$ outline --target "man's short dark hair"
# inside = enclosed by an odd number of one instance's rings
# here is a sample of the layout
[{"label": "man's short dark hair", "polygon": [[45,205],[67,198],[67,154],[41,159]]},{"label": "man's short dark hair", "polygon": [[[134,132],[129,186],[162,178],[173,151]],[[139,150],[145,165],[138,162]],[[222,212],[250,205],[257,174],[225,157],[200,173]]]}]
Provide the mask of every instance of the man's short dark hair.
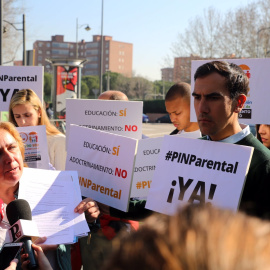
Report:
[{"label": "man's short dark hair", "polygon": [[190,97],[191,93],[190,86],[188,83],[182,82],[181,83],[177,83],[170,87],[170,88],[167,93],[165,97],[165,101],[170,101],[175,99],[179,97],[185,98],[188,101],[190,101]]},{"label": "man's short dark hair", "polygon": [[202,78],[216,72],[217,73],[226,78],[226,86],[230,93],[230,98],[233,99],[239,95],[242,94],[247,95],[249,91],[249,80],[248,78],[242,69],[237,65],[233,63],[229,63],[224,61],[212,61],[199,66],[194,75],[194,81],[199,78]]}]

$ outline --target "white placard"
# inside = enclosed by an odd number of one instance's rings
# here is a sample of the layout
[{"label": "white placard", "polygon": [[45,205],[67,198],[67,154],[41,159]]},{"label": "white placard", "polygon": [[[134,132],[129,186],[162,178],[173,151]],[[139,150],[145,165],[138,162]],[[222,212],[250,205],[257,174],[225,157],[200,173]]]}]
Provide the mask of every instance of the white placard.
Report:
[{"label": "white placard", "polygon": [[75,213],[74,210],[77,205],[81,202],[81,195],[78,183],[78,175],[76,171],[65,171],[47,170],[24,168],[23,174],[20,180],[19,194],[17,198],[27,200],[31,208],[33,220],[36,222],[40,236],[46,236],[47,240],[44,244],[50,245],[61,244],[67,244],[74,243],[77,236],[85,235],[89,230],[84,214]]},{"label": "white placard", "polygon": [[[149,188],[151,187],[151,183],[157,163],[160,152],[160,150],[163,141],[163,137],[158,137],[156,138],[151,138],[138,141],[138,146],[136,158],[132,183],[132,188],[130,197],[147,197]],[[183,133],[173,135],[173,136],[198,139],[197,138],[201,137],[201,134],[199,130],[191,132],[181,132]]]},{"label": "white placard", "polygon": [[[244,107],[239,115],[239,122],[247,124],[270,124],[270,107],[268,103],[270,99],[270,87],[269,80],[270,60],[268,57],[263,59],[221,59],[221,61],[225,61],[239,65],[247,75],[249,78],[250,86],[250,90],[247,97]],[[194,89],[194,75],[198,67],[210,61],[208,60],[198,61],[192,61],[191,68],[191,89],[192,93]],[[193,122],[197,121],[195,110],[193,105],[190,106],[191,110],[191,121]],[[194,99],[191,95],[191,104],[194,104]]]},{"label": "white placard", "polygon": [[46,128],[43,124],[38,126],[18,127],[17,128],[18,132],[19,132],[24,144],[25,148],[25,158],[24,160],[30,168],[49,169],[49,158],[47,140],[46,132]]},{"label": "white placard", "polygon": [[241,196],[253,151],[252,147],[209,141],[184,138],[166,135],[164,138],[159,158],[147,199],[146,208],[166,214],[174,214],[179,206],[185,205],[187,203],[210,203],[218,207],[227,208],[234,210],[238,209]]},{"label": "white placard", "polygon": [[20,90],[29,88],[33,90],[37,94],[41,101],[43,100],[43,66],[0,66],[0,81],[1,85],[0,90],[0,111],[8,111],[10,100],[14,94]]},{"label": "white placard", "polygon": [[142,135],[142,113],[143,103],[140,101],[120,101],[116,100],[112,101],[104,100],[93,100],[71,99],[66,99],[66,115],[67,131],[66,133],[68,138],[69,132],[69,128],[70,124],[74,124],[90,128],[124,136],[136,139],[141,139]]},{"label": "white placard", "polygon": [[135,154],[136,154],[137,140],[109,133],[74,125],[70,125],[69,139],[68,140],[66,170],[77,170],[79,175],[79,181],[82,195],[86,197],[90,197],[100,202],[121,210],[127,212],[129,199]]},{"label": "white placard", "polygon": [[138,145],[136,158],[135,162],[133,178],[132,183],[132,187],[130,197],[147,197],[148,191],[151,186],[152,180],[158,159],[163,139],[163,137],[158,137],[156,138],[142,139],[138,141]]}]

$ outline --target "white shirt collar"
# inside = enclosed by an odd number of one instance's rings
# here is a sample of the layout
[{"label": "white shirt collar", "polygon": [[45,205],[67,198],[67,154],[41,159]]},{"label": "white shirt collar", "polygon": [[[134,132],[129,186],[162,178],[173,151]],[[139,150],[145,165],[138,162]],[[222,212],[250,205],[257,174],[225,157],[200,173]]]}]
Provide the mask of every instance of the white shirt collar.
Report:
[{"label": "white shirt collar", "polygon": [[[230,143],[234,144],[238,142],[250,134],[250,127],[247,125],[240,124],[240,125],[242,129],[241,131],[231,136],[219,141],[220,142]],[[211,140],[209,136],[207,134],[207,140]]]}]

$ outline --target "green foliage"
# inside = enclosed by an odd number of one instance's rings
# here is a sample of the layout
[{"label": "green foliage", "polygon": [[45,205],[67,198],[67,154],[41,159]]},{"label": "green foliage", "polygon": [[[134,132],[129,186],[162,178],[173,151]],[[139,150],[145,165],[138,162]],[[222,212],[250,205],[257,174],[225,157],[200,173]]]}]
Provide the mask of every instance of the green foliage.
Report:
[{"label": "green foliage", "polygon": [[[86,95],[82,98],[92,98],[94,97],[94,93],[93,93],[92,89],[99,89],[99,78],[98,76],[86,75],[87,76],[82,76],[82,79],[81,86],[83,86],[83,82],[88,88],[88,94],[84,93]],[[81,89],[83,91],[82,87]]]},{"label": "green foliage", "polygon": [[[164,91],[165,95],[168,90],[173,84],[173,82],[159,81],[152,82],[142,77],[134,77],[130,78],[123,75],[119,73],[114,72],[110,72],[109,75],[110,79],[109,90],[117,90],[122,92],[126,94],[130,100],[146,100],[159,99],[163,98],[163,84],[164,86]],[[92,76],[88,75],[82,77],[82,81],[85,82],[89,90],[88,94],[82,89],[82,98],[94,98],[94,94],[91,89],[99,89],[99,76]],[[108,72],[103,75],[103,91],[107,91],[107,82]],[[84,84],[82,82],[82,88]]]},{"label": "green foliage", "polygon": [[165,104],[165,100],[145,100],[143,106],[143,113],[147,114],[148,113],[167,113],[166,111]]},{"label": "green foliage", "polygon": [[48,73],[45,72],[44,75],[44,100],[48,102],[51,102],[52,98],[51,94],[52,86],[52,74]]},{"label": "green foliage", "polygon": [[165,81],[159,80],[161,81],[154,81],[153,85],[155,94],[158,95],[159,95],[163,96],[163,89],[164,87],[164,99],[165,97],[165,96],[169,89],[174,83],[174,82]]},{"label": "green foliage", "polygon": [[[114,72],[109,72],[109,79],[110,77],[109,86],[109,90],[119,90],[118,87],[117,81],[119,76],[123,76],[121,74]],[[107,89],[107,81],[108,73],[107,71],[104,75],[103,73],[103,91],[106,91]]]},{"label": "green foliage", "polygon": [[86,99],[89,98],[89,89],[85,81],[82,80],[81,83],[81,97],[82,99]]}]

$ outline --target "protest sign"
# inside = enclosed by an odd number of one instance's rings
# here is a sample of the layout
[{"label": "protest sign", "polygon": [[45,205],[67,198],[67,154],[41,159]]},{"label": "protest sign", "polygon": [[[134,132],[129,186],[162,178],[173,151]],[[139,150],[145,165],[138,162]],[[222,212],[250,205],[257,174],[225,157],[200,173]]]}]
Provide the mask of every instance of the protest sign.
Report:
[{"label": "protest sign", "polygon": [[[160,150],[163,141],[163,137],[159,137],[155,138],[144,139],[138,140],[138,145],[133,177],[131,193],[130,197],[147,197],[148,191],[151,186],[151,184],[154,173],[160,152]],[[202,136],[199,130],[192,132],[183,132],[179,134],[173,135],[178,137],[193,138],[197,139]]]},{"label": "protest sign", "polygon": [[138,145],[136,158],[135,162],[131,193],[130,197],[146,197],[148,193],[149,188],[150,188],[156,165],[159,156],[161,145],[162,145],[163,137],[158,137],[156,138],[142,139],[138,141]]},{"label": "protest sign", "polygon": [[8,111],[10,100],[14,94],[20,90],[29,88],[33,90],[37,94],[41,101],[43,100],[43,67],[39,66],[38,67],[28,66],[0,66],[0,80],[1,84],[0,91],[0,111]]},{"label": "protest sign", "polygon": [[24,160],[30,168],[49,169],[49,160],[47,140],[46,133],[46,128],[43,124],[38,126],[18,127],[17,128],[18,132],[19,132],[24,144],[25,148],[25,156]]},{"label": "protest sign", "polygon": [[135,154],[136,154],[137,140],[109,133],[74,125],[70,125],[70,129],[67,148],[66,170],[74,170],[78,171],[82,196],[90,197],[100,202],[121,210],[127,212],[129,199]]},{"label": "protest sign", "polygon": [[[263,59],[220,59],[222,60],[239,65],[246,74],[249,79],[249,83],[250,89],[243,109],[239,114],[239,122],[247,124],[270,124],[270,107],[268,103],[270,99],[269,73],[270,67],[270,58],[265,58]],[[210,61],[211,60],[205,60],[201,61],[192,61],[191,68],[191,88],[193,93],[194,87],[194,75],[198,67]],[[190,106],[191,110],[191,121],[195,122],[197,120],[195,111],[194,106]],[[191,104],[194,104],[194,99],[191,95]]]},{"label": "protest sign", "polygon": [[32,217],[38,227],[39,235],[48,237],[45,244],[49,245],[66,244],[74,243],[77,236],[85,236],[89,230],[84,214],[79,214],[74,212],[75,207],[81,202],[81,194],[78,182],[78,173],[75,171],[65,171],[47,170],[24,168],[22,176],[20,180],[19,198],[24,199],[28,201],[32,212]]},{"label": "protest sign", "polygon": [[142,135],[142,109],[143,103],[140,101],[122,101],[116,100],[112,101],[104,100],[93,100],[67,99],[66,104],[66,112],[67,134],[67,138],[69,134],[69,128],[70,124],[74,124],[94,129],[103,131],[128,137],[136,139],[141,139]]},{"label": "protest sign", "polygon": [[147,199],[146,208],[166,214],[174,214],[179,206],[183,206],[187,203],[210,203],[218,207],[228,208],[234,211],[238,209],[246,176],[254,149],[250,147],[224,143],[171,136],[165,136],[163,142],[158,161]]}]

